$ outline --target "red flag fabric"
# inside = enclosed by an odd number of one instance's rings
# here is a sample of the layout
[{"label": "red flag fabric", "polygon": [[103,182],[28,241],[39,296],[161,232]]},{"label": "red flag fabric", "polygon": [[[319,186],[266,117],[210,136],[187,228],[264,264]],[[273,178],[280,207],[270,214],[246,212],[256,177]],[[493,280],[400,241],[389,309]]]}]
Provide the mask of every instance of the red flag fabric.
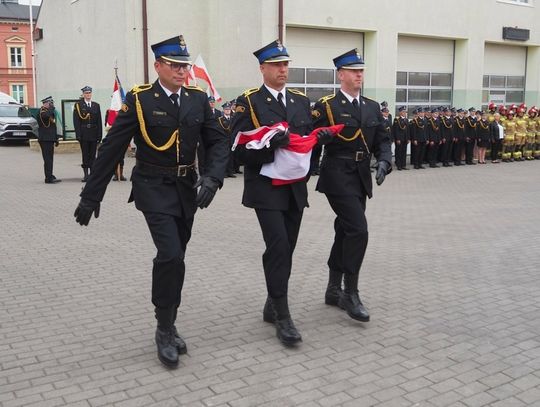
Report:
[{"label": "red flag fabric", "polygon": [[[309,172],[312,148],[317,144],[317,134],[320,130],[327,129],[335,135],[343,129],[344,125],[340,124],[334,126],[317,128],[305,137],[294,133],[290,133],[290,142],[288,146],[276,149],[274,153],[274,161],[271,163],[263,164],[259,173],[272,179],[272,184],[277,186],[289,184],[304,180]],[[288,125],[285,121],[269,127],[265,126],[246,132],[240,132],[236,135],[232,150],[238,145],[244,145],[248,149],[257,149],[268,148],[271,140],[275,134],[288,129]]]}]

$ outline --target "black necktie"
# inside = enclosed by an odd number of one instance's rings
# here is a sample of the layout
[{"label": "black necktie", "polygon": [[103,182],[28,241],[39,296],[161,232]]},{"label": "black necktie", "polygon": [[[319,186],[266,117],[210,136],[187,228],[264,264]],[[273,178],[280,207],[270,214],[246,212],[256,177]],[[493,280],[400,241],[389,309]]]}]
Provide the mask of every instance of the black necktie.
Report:
[{"label": "black necktie", "polygon": [[179,95],[177,93],[173,93],[169,96],[173,103],[176,108],[179,108]]},{"label": "black necktie", "polygon": [[358,101],[355,97],[355,99],[353,99],[352,104],[357,110],[359,107]]},{"label": "black necktie", "polygon": [[283,95],[282,93],[278,93],[278,102],[282,108],[286,111],[286,107],[283,101]]}]

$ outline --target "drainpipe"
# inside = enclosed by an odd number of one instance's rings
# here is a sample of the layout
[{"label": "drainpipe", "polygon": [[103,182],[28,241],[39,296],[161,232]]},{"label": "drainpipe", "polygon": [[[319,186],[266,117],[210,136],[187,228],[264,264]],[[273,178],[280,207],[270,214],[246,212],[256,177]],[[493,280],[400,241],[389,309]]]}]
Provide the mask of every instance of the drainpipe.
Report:
[{"label": "drainpipe", "polygon": [[284,17],[283,4],[283,0],[278,0],[278,37],[280,42],[283,43],[284,31],[284,21],[283,23]]},{"label": "drainpipe", "polygon": [[147,0],[142,0],[142,23],[143,45],[143,56],[144,78],[144,83],[149,83],[148,58],[148,36],[147,13]]}]

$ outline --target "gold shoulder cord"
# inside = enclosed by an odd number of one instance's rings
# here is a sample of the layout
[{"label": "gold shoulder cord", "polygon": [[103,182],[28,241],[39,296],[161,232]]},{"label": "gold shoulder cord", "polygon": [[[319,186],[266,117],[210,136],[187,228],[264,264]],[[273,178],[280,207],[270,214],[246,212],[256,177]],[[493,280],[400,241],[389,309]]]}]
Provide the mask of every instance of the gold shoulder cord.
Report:
[{"label": "gold shoulder cord", "polygon": [[442,121],[444,125],[447,129],[451,129],[452,125],[451,124],[449,125],[446,124],[446,120],[444,117]]},{"label": "gold shoulder cord", "polygon": [[82,115],[80,109],[78,101],[75,105],[77,112],[81,120],[85,120],[90,119],[90,113],[86,113],[84,116]]},{"label": "gold shoulder cord", "polygon": [[249,106],[251,119],[256,129],[257,128],[261,127],[260,123],[257,118],[255,113],[250,99],[249,96],[259,90],[259,88],[253,88],[246,90],[243,94],[243,96],[247,99]]},{"label": "gold shoulder cord", "polygon": [[461,124],[459,120],[460,119],[456,119],[456,122],[459,128],[462,129],[464,128],[464,124]]},{"label": "gold shoulder cord", "polygon": [[135,97],[135,101],[137,116],[139,123],[140,130],[143,138],[147,145],[153,149],[160,152],[165,151],[171,147],[175,142],[176,144],[177,162],[179,162],[180,144],[179,129],[176,129],[172,134],[168,141],[164,145],[160,146],[155,145],[150,138],[146,129],[144,117],[142,108],[141,104],[139,100],[138,94],[142,91],[150,89],[152,85],[138,87],[135,87],[132,91]]},{"label": "gold shoulder cord", "polygon": [[[359,127],[355,133],[352,137],[348,138],[339,133],[336,135],[345,142],[351,142],[360,137],[366,149],[368,154],[370,154],[370,151],[365,140],[365,138],[360,127]],[[333,94],[332,97],[326,97],[321,99],[321,102],[325,104],[327,114],[330,125],[333,126],[335,125],[335,122],[332,111],[328,102],[329,100],[333,98]]]},{"label": "gold shoulder cord", "polygon": [[401,130],[405,130],[407,126],[406,123],[402,128],[401,124],[401,121],[398,119],[396,119],[399,127]]},{"label": "gold shoulder cord", "polygon": [[486,129],[488,129],[489,125],[485,126],[484,125],[482,122],[482,121],[477,122],[479,123],[481,127],[485,130]]},{"label": "gold shoulder cord", "polygon": [[40,120],[45,128],[49,128],[52,122],[53,123],[54,123],[54,119],[48,118],[48,124],[45,124],[41,115],[41,109],[40,112],[39,116]]}]

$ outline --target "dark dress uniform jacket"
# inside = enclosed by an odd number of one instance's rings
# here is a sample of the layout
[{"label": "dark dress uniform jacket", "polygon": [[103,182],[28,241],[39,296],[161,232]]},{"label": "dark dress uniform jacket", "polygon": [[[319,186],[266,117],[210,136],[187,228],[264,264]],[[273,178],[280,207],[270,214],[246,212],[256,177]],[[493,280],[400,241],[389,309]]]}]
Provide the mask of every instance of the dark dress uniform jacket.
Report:
[{"label": "dark dress uniform jacket", "polygon": [[392,130],[392,137],[394,142],[399,141],[402,143],[406,143],[409,139],[409,123],[407,119],[399,116],[394,119]]},{"label": "dark dress uniform jacket", "polygon": [[427,127],[428,123],[425,117],[423,118],[418,117],[413,119],[411,123],[411,140],[419,142],[428,142]]},{"label": "dark dress uniform jacket", "polygon": [[430,118],[427,122],[427,130],[428,138],[429,142],[433,142],[437,145],[441,140],[441,123],[439,118],[435,119],[434,118]]},{"label": "dark dress uniform jacket", "polygon": [[454,137],[459,141],[465,141],[465,118],[462,119],[458,117],[456,117],[454,123]]},{"label": "dark dress uniform jacket", "polygon": [[100,107],[98,103],[91,101],[91,107],[88,107],[84,99],[81,99],[74,105],[73,120],[77,140],[88,141],[93,141],[100,142],[102,138],[102,134],[103,128]]},{"label": "dark dress uniform jacket", "polygon": [[476,132],[477,122],[476,117],[470,117],[470,116],[465,118],[465,135],[469,140],[469,142],[472,142],[476,140],[477,136],[476,137]]},{"label": "dark dress uniform jacket", "polygon": [[54,142],[58,140],[57,131],[55,120],[55,112],[54,108],[48,109],[42,106],[39,112],[38,123],[39,126],[38,131],[38,141],[45,141]]},{"label": "dark dress uniform jacket", "polygon": [[[208,156],[207,165],[205,174],[222,182],[229,154],[228,141],[213,117],[207,101],[207,95],[198,87],[181,87],[180,108],[176,108],[157,81],[150,85],[144,85],[129,92],[122,108],[99,151],[91,176],[80,197],[101,201],[115,168],[116,163],[123,157],[132,137],[137,146],[136,155],[137,160],[147,164],[168,167],[194,164],[197,145],[199,140],[207,150]],[[130,198],[140,211],[162,213],[177,216],[192,217],[196,210],[196,191],[193,186],[197,179],[196,171],[188,171],[186,176],[178,178],[174,175],[159,175],[137,163],[132,174],[132,193]],[[146,130],[151,142],[158,147],[164,146],[171,137],[175,130],[179,129],[179,144],[173,142],[169,148],[163,151],[157,151],[145,141],[136,108],[136,98],[139,99]]]},{"label": "dark dress uniform jacket", "polygon": [[[269,126],[282,122],[287,122],[291,133],[302,135],[310,134],[312,127],[311,112],[309,99],[299,92],[286,89],[286,113],[264,85],[259,88],[250,89],[236,99],[236,110],[231,127],[231,136],[235,138],[239,131],[249,131],[261,126]],[[298,210],[308,206],[306,181],[300,181],[292,184],[280,186],[272,186],[270,178],[259,174],[263,164],[273,162],[275,152],[266,147],[260,150],[249,150],[239,144],[235,151],[239,161],[245,165],[244,178],[244,190],[242,202],[245,207],[275,210],[288,210],[291,203],[291,193]],[[254,119],[258,122],[254,124]]]},{"label": "dark dress uniform jacket", "polygon": [[453,141],[454,136],[453,121],[452,117],[447,118],[445,115],[440,118],[441,122],[441,138],[446,140],[444,141],[449,142]]},{"label": "dark dress uniform jacket", "polygon": [[[372,197],[372,181],[370,167],[370,154],[374,154],[379,161],[386,161],[391,166],[392,159],[390,134],[383,124],[383,120],[378,103],[361,95],[360,100],[360,109],[353,106],[340,90],[336,95],[330,95],[319,100],[314,106],[315,128],[337,124],[345,124],[340,136],[348,139],[353,138],[360,128],[364,137],[359,136],[351,141],[345,141],[339,137],[331,143],[325,146],[325,156],[322,161],[320,174],[316,189],[320,192],[331,195],[347,195]],[[367,157],[358,162],[351,159],[339,159],[340,156],[353,156],[359,150]]]}]

